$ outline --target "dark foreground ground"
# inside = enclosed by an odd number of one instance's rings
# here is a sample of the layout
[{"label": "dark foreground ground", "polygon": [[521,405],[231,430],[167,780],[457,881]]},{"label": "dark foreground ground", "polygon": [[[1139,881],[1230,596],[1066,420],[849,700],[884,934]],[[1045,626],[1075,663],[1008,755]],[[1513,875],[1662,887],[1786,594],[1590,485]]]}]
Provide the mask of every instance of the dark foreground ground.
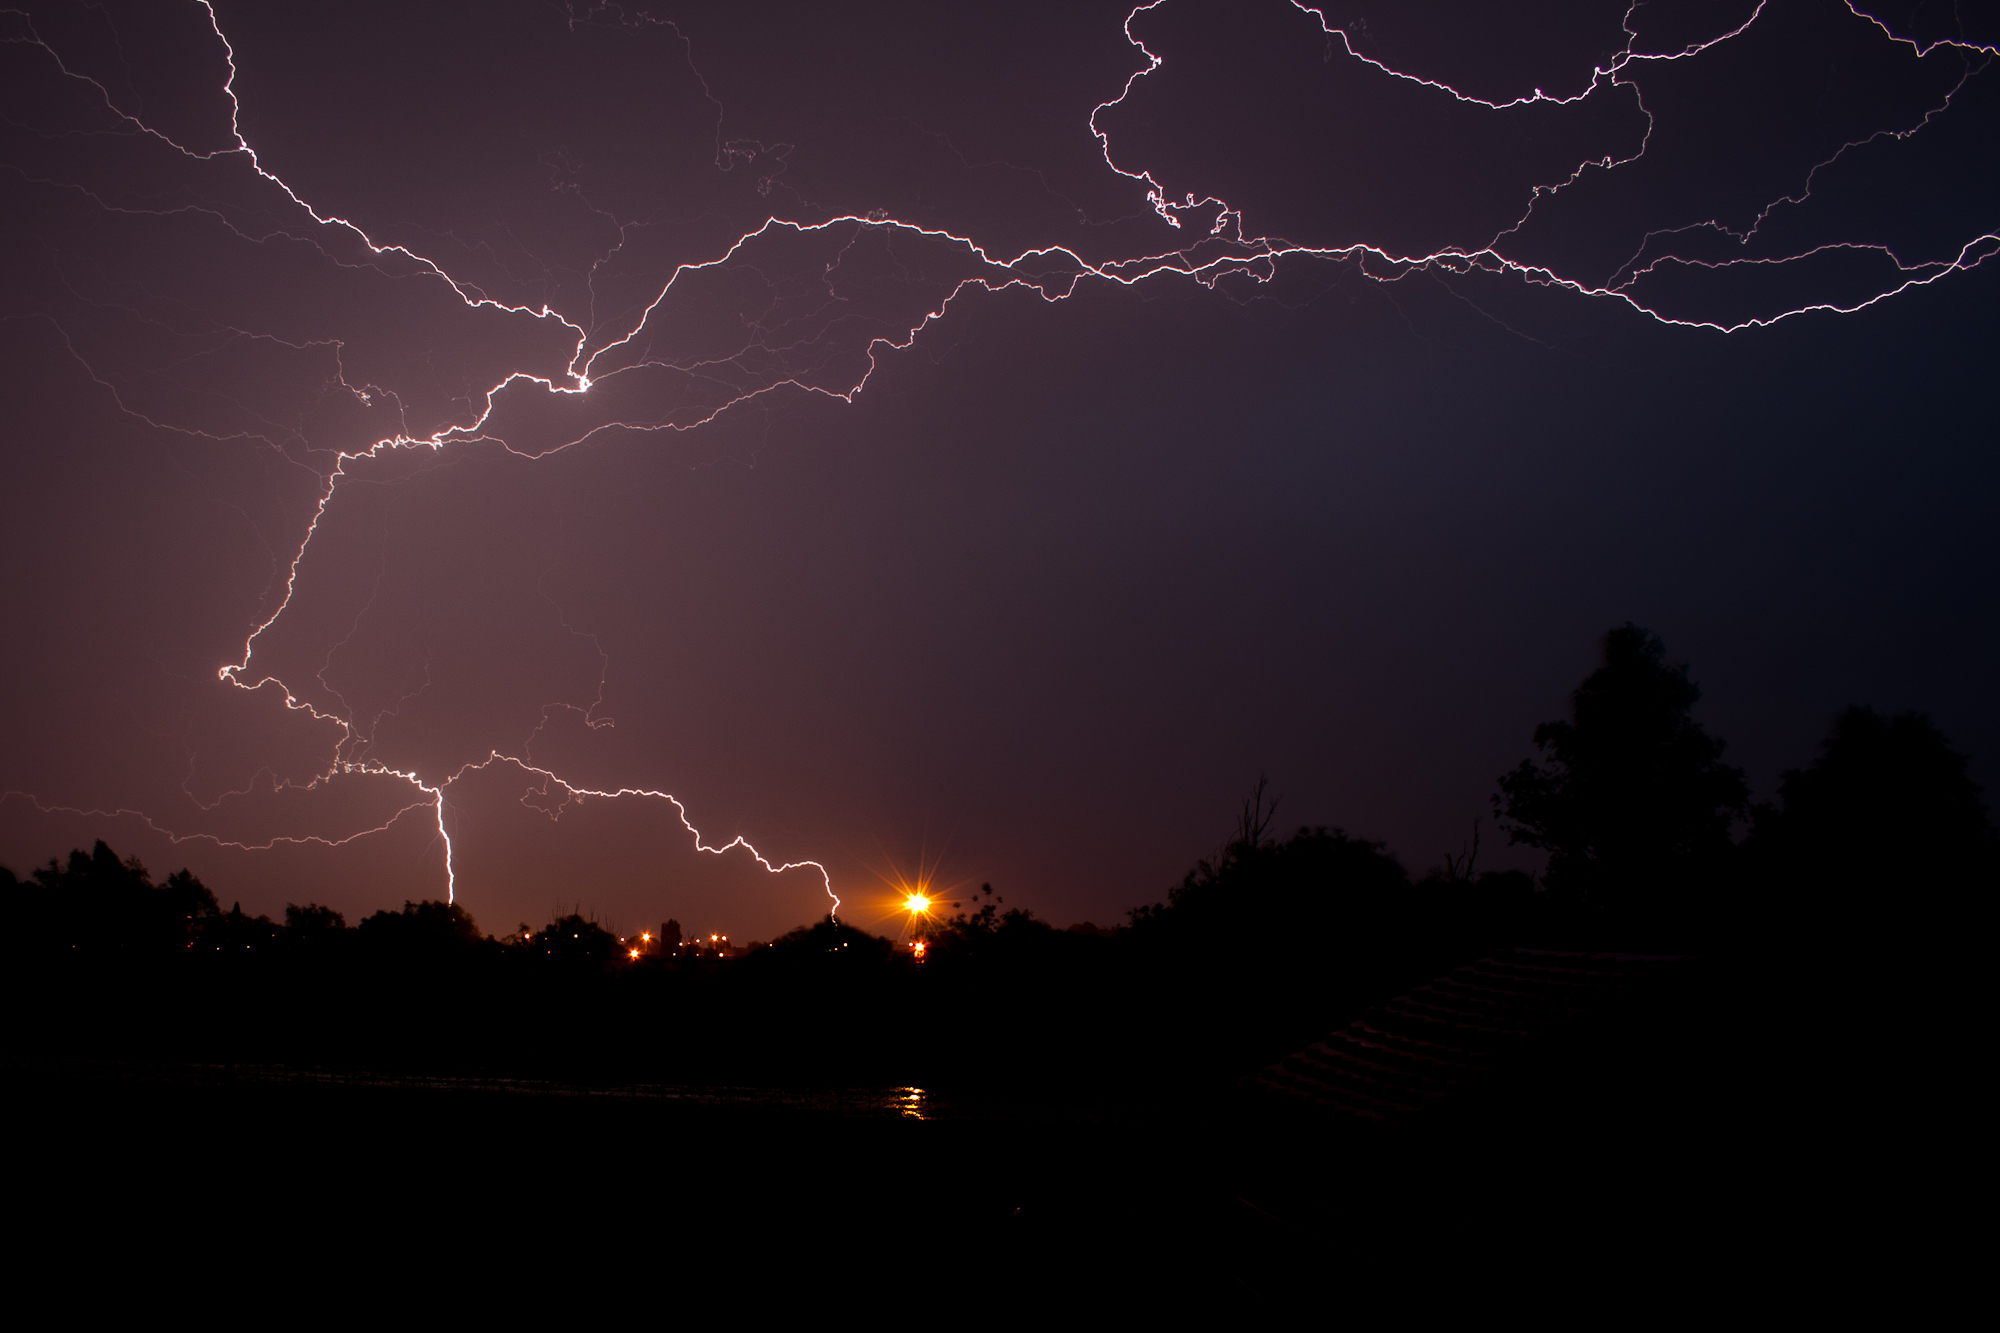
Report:
[{"label": "dark foreground ground", "polygon": [[8,1130],[7,1270],[20,1283],[157,1308],[338,1313],[461,1314],[477,1305],[562,1320],[785,1305],[880,1314],[950,1326],[1075,1312],[1239,1324],[1301,1310],[1315,1322],[1419,1322],[1442,1312],[1596,1325],[1793,1316],[1806,1309],[1913,1314],[1967,1278],[1978,1231],[1941,1220],[1983,1196],[1984,1158],[1961,1151],[1949,1103],[1897,1062],[1898,1033],[1823,1023],[1811,1038],[1801,1009],[1724,977],[1687,988],[1515,1067],[1448,1113],[1390,1129],[1285,1109],[1238,1087],[1205,1093],[1078,1093],[1056,1085],[912,1099],[909,1090],[757,1090],[431,1079],[273,1067],[14,1058],[0,1067]]},{"label": "dark foreground ground", "polygon": [[1383,1303],[1409,1313],[1615,1287],[1621,1306],[1664,1310],[1768,1264],[1768,1219],[1794,1210],[1797,1164],[1744,1108],[1688,1096],[1682,1069],[1596,1069],[1593,1088],[1546,1089],[1534,1121],[1503,1111],[1396,1134],[1279,1115],[1230,1097],[1203,1104],[1070,1103],[1058,1095],[1016,1103],[929,1103],[925,1120],[898,1113],[897,1092],[761,1095],[311,1076],[279,1069],[40,1062],[7,1066],[15,1262],[91,1257],[95,1288],[181,1291],[191,1275],[223,1306],[270,1287],[328,1311],[399,1293],[398,1300],[676,1304],[689,1298],[747,1307],[778,1299],[919,1301],[931,1314],[1090,1307],[1238,1317],[1283,1309],[1357,1310]]}]

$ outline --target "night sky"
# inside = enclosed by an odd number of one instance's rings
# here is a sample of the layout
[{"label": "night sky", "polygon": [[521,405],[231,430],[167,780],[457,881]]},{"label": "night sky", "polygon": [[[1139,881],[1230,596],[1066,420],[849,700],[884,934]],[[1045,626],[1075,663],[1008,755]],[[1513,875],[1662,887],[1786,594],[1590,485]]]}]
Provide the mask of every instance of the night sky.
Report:
[{"label": "night sky", "polygon": [[1381,839],[1419,873],[1483,828],[1482,865],[1534,865],[1491,829],[1491,790],[1593,662],[1600,634],[1629,619],[1654,630],[1704,687],[1699,714],[1766,797],[1850,702],[1923,710],[2000,785],[2000,457],[1993,408],[2000,329],[2000,20],[1992,6],[1917,0],[1377,3],[942,4],[293,4],[158,0],[0,8],[0,510],[6,643],[0,673],[0,860],[19,871],[99,836],[162,873],[184,864],[250,913],[313,899],[357,915],[449,891],[493,932],[577,906],[622,930],[661,922],[761,939],[825,913],[883,929],[898,876],[994,887],[1057,924],[1117,921],[1218,845],[1259,773],[1281,796],[1280,818]]}]

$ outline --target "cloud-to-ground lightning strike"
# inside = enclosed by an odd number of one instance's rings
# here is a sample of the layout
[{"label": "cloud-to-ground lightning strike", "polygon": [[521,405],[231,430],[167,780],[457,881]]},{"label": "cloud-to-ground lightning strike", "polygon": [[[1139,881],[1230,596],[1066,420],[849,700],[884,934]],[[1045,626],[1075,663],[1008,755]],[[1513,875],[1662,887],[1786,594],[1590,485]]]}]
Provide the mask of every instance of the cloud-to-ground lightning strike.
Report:
[{"label": "cloud-to-ground lightning strike", "polygon": [[[908,349],[967,290],[1033,289],[1047,302],[1063,301],[1088,280],[1128,286],[1175,276],[1213,287],[1225,278],[1269,282],[1281,263],[1338,262],[1379,283],[1419,273],[1486,273],[1616,302],[1664,324],[1732,333],[1812,312],[1850,313],[1982,264],[2000,249],[2000,229],[1966,236],[1956,254],[1908,260],[1880,241],[1822,241],[1789,253],[1747,253],[1776,211],[1805,205],[1821,172],[1865,144],[1921,135],[1950,110],[1968,84],[2000,57],[1994,45],[1947,38],[1920,43],[1854,0],[1844,10],[1920,60],[1962,60],[1963,76],[1919,117],[1844,144],[1766,204],[1746,230],[1711,219],[1654,229],[1609,280],[1595,280],[1509,255],[1509,244],[1542,206],[1592,172],[1618,172],[1647,154],[1656,124],[1642,85],[1650,69],[1701,59],[1766,22],[1771,0],[1760,0],[1736,26],[1671,50],[1639,50],[1636,3],[1624,15],[1625,46],[1597,61],[1582,91],[1488,100],[1363,53],[1326,8],[1292,0],[1293,7],[1316,22],[1329,54],[1495,117],[1530,106],[1573,106],[1591,98],[1631,97],[1646,130],[1630,153],[1577,161],[1567,173],[1528,186],[1519,216],[1493,233],[1417,253],[1369,242],[1318,247],[1258,233],[1245,222],[1256,202],[1170,192],[1157,169],[1123,163],[1101,121],[1166,67],[1133,26],[1173,0],[1150,0],[1127,13],[1123,32],[1144,63],[1083,119],[1109,170],[1133,185],[1178,239],[1168,249],[1093,262],[1059,243],[998,257],[973,237],[872,213],[805,221],[771,214],[709,260],[677,264],[626,329],[606,338],[551,305],[508,304],[409,245],[378,242],[354,220],[320,211],[264,164],[242,129],[235,51],[210,0],[202,4],[225,65],[230,145],[205,151],[185,145],[118,102],[106,85],[71,67],[20,10],[0,10],[19,24],[9,43],[37,48],[63,77],[90,88],[123,129],[198,162],[240,161],[324,233],[351,237],[373,261],[393,261],[446,288],[467,308],[523,317],[561,330],[572,350],[560,376],[516,368],[472,396],[466,418],[431,431],[402,431],[338,453],[319,476],[318,502],[289,556],[277,604],[247,633],[238,657],[217,669],[217,680],[244,691],[281,690],[285,708],[330,725],[337,734],[326,766],[305,783],[271,776],[272,787],[309,790],[349,775],[406,783],[412,798],[381,823],[337,837],[277,837],[260,843],[171,830],[143,811],[58,808],[19,792],[43,811],[135,817],[174,841],[196,838],[247,850],[302,842],[335,846],[383,831],[417,810],[430,810],[444,849],[446,893],[455,898],[458,878],[446,808],[449,789],[470,773],[510,767],[558,799],[552,818],[570,801],[636,798],[670,803],[697,850],[718,856],[741,848],[769,873],[815,869],[837,910],[831,874],[818,860],[773,860],[741,836],[717,845],[704,838],[681,799],[662,789],[628,786],[602,790],[574,783],[534,760],[532,733],[518,754],[497,750],[448,774],[426,774],[371,758],[371,740],[354,711],[315,704],[273,673],[254,667],[261,641],[291,609],[307,556],[342,486],[363,466],[399,451],[442,451],[483,442],[531,459],[567,449],[611,431],[692,431],[753,400],[786,388],[850,402],[866,387],[884,352]],[[838,383],[788,368],[782,355],[754,373],[742,361],[765,334],[752,320],[742,348],[714,357],[658,356],[646,340],[674,317],[673,303],[687,285],[775,247],[821,240],[842,242],[819,279],[831,303],[841,257],[865,235],[941,248],[966,269],[903,327],[867,337],[859,372]],[[1720,272],[1787,266],[1841,252],[1886,259],[1895,276],[1872,292],[1805,300],[1768,313],[1732,316],[1673,313],[1640,291],[1641,280],[1675,266]],[[526,392],[581,402],[648,370],[670,371],[722,389],[680,415],[585,417],[573,431],[527,446],[501,418],[503,399]],[[278,227],[253,236],[218,206],[120,206],[120,212],[197,212],[253,243],[277,236],[319,243]],[[122,411],[163,429],[205,434],[127,407],[118,389],[71,344],[70,352]],[[1726,257],[1675,253],[1672,239],[1700,232],[1746,252]],[[115,207],[82,184],[25,176],[31,184],[78,191],[106,210]],[[339,386],[364,404],[379,390],[341,374]],[[1207,223],[1204,236],[1184,239],[1189,220]],[[582,708],[587,726],[609,724]],[[598,702],[609,664],[600,659]]]}]

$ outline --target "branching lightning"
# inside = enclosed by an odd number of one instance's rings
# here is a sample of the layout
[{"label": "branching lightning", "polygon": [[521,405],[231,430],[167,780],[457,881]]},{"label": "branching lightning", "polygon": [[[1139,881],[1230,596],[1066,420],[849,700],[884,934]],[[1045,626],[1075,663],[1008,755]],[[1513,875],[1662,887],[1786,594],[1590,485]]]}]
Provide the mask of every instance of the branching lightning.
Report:
[{"label": "branching lightning", "polygon": [[[2000,230],[1969,236],[1954,256],[1907,260],[1882,243],[1833,241],[1779,254],[1747,253],[1777,210],[1804,205],[1822,171],[1865,144],[1920,135],[1950,111],[1968,83],[2000,56],[1993,44],[1906,38],[1856,0],[1845,9],[1921,59],[1963,60],[1964,76],[1918,119],[1845,144],[1806,173],[1798,188],[1768,201],[1749,228],[1732,230],[1716,219],[1655,230],[1608,281],[1596,281],[1510,256],[1510,242],[1545,204],[1592,172],[1616,172],[1643,157],[1653,139],[1654,112],[1646,107],[1643,80],[1648,70],[1701,58],[1765,22],[1771,0],[1760,0],[1738,26],[1672,51],[1640,51],[1633,6],[1624,15],[1625,46],[1599,62],[1581,92],[1487,100],[1364,54],[1325,8],[1291,0],[1294,8],[1315,20],[1333,55],[1495,117],[1532,105],[1570,106],[1595,97],[1630,96],[1645,118],[1646,131],[1630,154],[1578,162],[1566,176],[1533,185],[1517,218],[1491,235],[1416,254],[1369,242],[1319,248],[1258,233],[1244,221],[1255,202],[1170,193],[1152,168],[1122,164],[1100,119],[1135,95],[1166,64],[1134,31],[1134,24],[1172,0],[1149,0],[1126,15],[1123,33],[1144,63],[1084,119],[1109,171],[1134,184],[1175,242],[1162,250],[1093,262],[1059,243],[999,256],[971,237],[870,212],[804,222],[771,214],[711,259],[677,265],[626,330],[595,345],[586,324],[551,307],[501,302],[409,245],[377,241],[355,220],[317,209],[263,163],[241,128],[236,55],[210,0],[197,0],[224,55],[230,144],[210,151],[188,147],[118,103],[104,84],[74,69],[19,10],[19,42],[38,48],[64,77],[90,89],[121,127],[193,162],[239,161],[313,224],[298,231],[247,227],[221,206],[114,204],[82,184],[11,170],[29,185],[77,193],[107,211],[198,214],[254,245],[276,238],[312,244],[337,265],[370,264],[444,285],[467,309],[517,316],[561,330],[573,348],[561,375],[514,369],[476,394],[465,419],[428,432],[405,430],[338,453],[319,476],[317,504],[285,561],[281,593],[216,679],[240,691],[280,690],[285,708],[330,726],[335,737],[325,766],[304,783],[270,777],[273,787],[308,791],[342,778],[373,778],[406,785],[411,799],[381,823],[336,837],[282,836],[258,843],[169,829],[144,812],[46,805],[28,793],[14,793],[46,812],[132,817],[175,842],[197,839],[245,851],[308,843],[333,847],[383,832],[416,811],[429,810],[444,849],[446,893],[455,898],[458,874],[446,808],[452,786],[472,773],[511,767],[555,802],[552,818],[571,802],[636,798],[670,803],[698,852],[720,856],[741,849],[772,875],[807,868],[818,871],[834,910],[839,904],[830,873],[819,860],[774,860],[740,836],[718,845],[703,836],[680,797],[659,788],[580,786],[534,760],[533,744],[552,709],[574,709],[591,729],[612,724],[597,714],[609,665],[601,644],[598,695],[588,708],[552,702],[517,754],[498,750],[449,774],[428,774],[378,761],[353,709],[318,706],[256,663],[261,640],[291,609],[308,553],[345,483],[361,465],[401,451],[434,452],[488,443],[528,459],[564,451],[613,431],[693,431],[761,397],[789,390],[851,402],[866,387],[884,354],[910,348],[964,293],[1023,288],[1058,303],[1089,281],[1126,286],[1182,277],[1212,288],[1227,278],[1267,284],[1285,263],[1342,263],[1375,282],[1394,282],[1416,273],[1488,274],[1614,302],[1665,325],[1732,333],[1814,312],[1850,313],[1978,266],[2000,250]],[[839,242],[820,277],[826,307],[838,303],[841,259],[866,236],[951,255],[960,272],[905,325],[867,337],[861,371],[839,382],[787,368],[781,336],[829,339],[817,310],[789,331],[750,324],[744,346],[719,356],[663,356],[652,345],[688,284],[788,246]],[[1896,277],[1871,293],[1810,300],[1771,313],[1737,318],[1669,313],[1640,290],[1641,280],[1676,265],[1721,272],[1795,265],[1842,251],[1886,258]],[[651,372],[669,373],[709,394],[701,401],[643,414],[584,415],[572,432],[528,444],[505,419],[504,403],[523,394],[583,402]],[[159,429],[223,438],[129,407],[113,379],[99,372],[63,333],[71,354],[119,409]],[[1746,253],[1722,258],[1675,253],[1673,238],[1695,232],[1722,237]],[[364,404],[393,391],[348,383],[342,370],[339,385]],[[207,811],[248,788],[196,805]],[[744,151],[719,139],[718,158]]]}]

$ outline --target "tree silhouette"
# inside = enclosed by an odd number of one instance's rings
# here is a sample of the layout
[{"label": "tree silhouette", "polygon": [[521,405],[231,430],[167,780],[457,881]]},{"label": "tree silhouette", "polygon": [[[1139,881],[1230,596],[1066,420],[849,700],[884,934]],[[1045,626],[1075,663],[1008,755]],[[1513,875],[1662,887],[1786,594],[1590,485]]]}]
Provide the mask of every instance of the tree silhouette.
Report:
[{"label": "tree silhouette", "polygon": [[1668,666],[1660,639],[1630,623],[1605,635],[1601,665],[1574,690],[1570,719],[1542,723],[1533,735],[1544,762],[1526,761],[1500,779],[1494,806],[1512,842],[1548,852],[1544,880],[1551,892],[1602,911],[1654,915],[1674,890],[1688,891],[1719,872],[1732,847],[1731,828],[1749,804],[1743,772],[1722,762],[1723,742],[1707,734],[1689,714],[1700,693],[1684,666]]},{"label": "tree silhouette", "polygon": [[379,956],[409,958],[455,956],[482,945],[483,939],[472,916],[457,904],[431,900],[405,902],[401,912],[378,911],[358,923],[360,943]]},{"label": "tree silhouette", "polygon": [[37,921],[36,940],[47,946],[115,953],[182,949],[221,917],[214,895],[185,868],[156,887],[147,868],[135,857],[121,858],[101,839],[89,853],[74,849],[65,862],[53,858],[30,877],[41,900],[31,912],[15,911]]},{"label": "tree silhouette", "polygon": [[616,937],[595,922],[579,914],[570,914],[555,919],[529,942],[529,950],[559,963],[589,969],[602,969],[618,954],[619,942]]},{"label": "tree silhouette", "polygon": [[285,911],[285,927],[287,931],[301,934],[344,930],[346,926],[344,915],[335,909],[310,902],[304,905],[287,904]]},{"label": "tree silhouette", "polygon": [[2000,846],[1966,762],[1924,716],[1912,712],[1886,718],[1869,708],[1851,707],[1840,715],[1817,760],[1782,776],[1779,805],[1760,807],[1745,849],[1752,873],[1771,894],[1793,930],[1849,937],[1920,930],[1946,936],[1984,907],[2000,870]]}]

